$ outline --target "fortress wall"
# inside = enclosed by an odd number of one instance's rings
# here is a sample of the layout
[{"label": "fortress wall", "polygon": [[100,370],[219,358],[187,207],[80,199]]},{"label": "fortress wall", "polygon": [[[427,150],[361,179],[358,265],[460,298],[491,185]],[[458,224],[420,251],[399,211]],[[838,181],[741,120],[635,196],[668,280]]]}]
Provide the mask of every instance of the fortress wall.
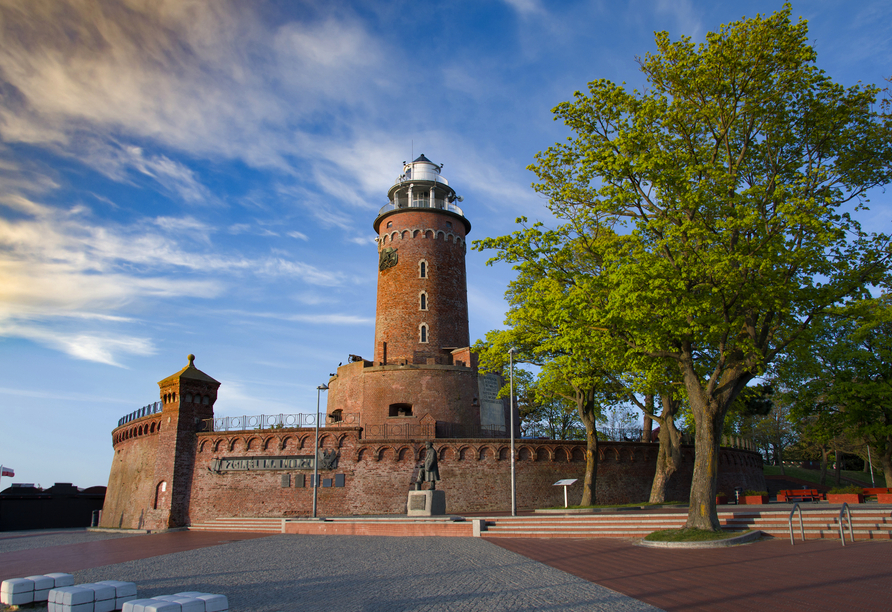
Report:
[{"label": "fortress wall", "polygon": [[160,513],[154,509],[155,501],[155,462],[160,450],[160,438],[158,426],[161,421],[160,415],[152,417],[145,417],[114,430],[113,435],[115,453],[112,462],[100,526],[108,528],[159,528],[166,527],[166,517],[155,516]]},{"label": "fortress wall", "polygon": [[[226,516],[308,516],[312,511],[312,490],[309,486],[312,470],[213,472],[214,460],[224,457],[312,456],[313,431],[304,429],[278,432],[199,433],[189,515],[190,523]],[[335,470],[320,470],[320,478],[334,478],[335,473],[345,475],[345,487],[320,487],[318,494],[318,514],[325,516],[405,513],[406,499],[417,463],[424,455],[424,440],[388,441],[360,440],[356,429],[325,428],[320,437],[322,449],[339,451],[339,463]],[[446,491],[448,513],[504,511],[510,509],[510,478],[509,443],[505,440],[471,440],[435,439],[442,481],[437,488]],[[519,509],[563,506],[563,488],[552,486],[557,480],[576,477],[579,481],[568,489],[570,505],[579,504],[584,467],[584,445],[574,442],[521,440],[516,445],[517,504]],[[631,503],[647,501],[655,468],[657,444],[601,442],[597,484],[597,503]],[[760,456],[747,450],[722,449],[720,455],[720,491],[729,487],[764,488]],[[670,481],[666,500],[687,500],[693,466],[693,448],[685,448],[683,466]],[[295,487],[295,475],[304,474],[307,487]],[[290,475],[290,486],[282,487],[281,475]]]}]

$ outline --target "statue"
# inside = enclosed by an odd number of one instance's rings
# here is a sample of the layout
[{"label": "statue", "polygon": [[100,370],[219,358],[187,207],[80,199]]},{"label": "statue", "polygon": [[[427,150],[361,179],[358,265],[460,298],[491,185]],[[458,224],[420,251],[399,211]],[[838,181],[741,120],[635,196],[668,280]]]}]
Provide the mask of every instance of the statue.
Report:
[{"label": "statue", "polygon": [[416,490],[421,490],[422,482],[430,482],[430,490],[435,490],[436,486],[436,481],[440,481],[437,458],[437,453],[430,441],[426,443],[426,452],[423,465],[419,471],[418,477],[416,483]]}]

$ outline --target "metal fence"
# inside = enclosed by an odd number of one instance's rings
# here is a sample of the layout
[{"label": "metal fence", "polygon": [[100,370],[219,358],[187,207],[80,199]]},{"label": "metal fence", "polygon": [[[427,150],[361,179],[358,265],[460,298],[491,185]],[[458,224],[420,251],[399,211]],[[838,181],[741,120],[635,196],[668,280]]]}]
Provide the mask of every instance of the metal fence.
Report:
[{"label": "metal fence", "polygon": [[119,419],[118,426],[121,426],[136,419],[140,418],[161,412],[162,408],[162,402],[158,401],[143,407],[131,413],[130,413]]},{"label": "metal fence", "polygon": [[[256,415],[232,417],[221,417],[210,419],[204,419],[202,431],[233,431],[315,427],[317,415],[313,413],[292,414]],[[360,420],[358,414],[345,414],[340,416],[338,421],[331,418],[325,423],[325,413],[319,413],[319,427],[351,427],[359,425]]]},{"label": "metal fence", "polygon": [[363,430],[364,437],[370,439],[401,439],[424,438],[505,438],[509,435],[505,426],[488,426],[484,427],[463,425],[458,423],[439,422],[429,424],[407,423],[391,423],[365,426]]}]

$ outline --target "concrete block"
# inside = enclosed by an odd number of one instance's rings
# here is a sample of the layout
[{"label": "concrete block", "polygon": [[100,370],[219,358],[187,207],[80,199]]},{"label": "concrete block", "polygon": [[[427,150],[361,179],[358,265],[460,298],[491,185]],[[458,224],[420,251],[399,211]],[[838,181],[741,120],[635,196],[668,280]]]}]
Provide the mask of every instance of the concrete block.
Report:
[{"label": "concrete block", "polygon": [[0,593],[0,603],[8,605],[21,605],[33,603],[34,591],[29,591],[16,593],[4,592]]},{"label": "concrete block", "polygon": [[155,599],[162,599],[168,601],[172,601],[180,604],[182,608],[182,612],[206,612],[206,603],[204,600],[193,597],[185,597],[174,595],[169,596],[157,597]]},{"label": "concrete block", "polygon": [[487,531],[486,520],[484,519],[472,519],[473,533],[473,537],[481,537],[482,532]]},{"label": "concrete block", "polygon": [[118,609],[116,606],[116,598],[104,600],[98,600],[94,602],[93,612],[112,612]]},{"label": "concrete block", "polygon": [[151,603],[144,603],[143,612],[182,612],[182,608],[180,604],[175,602],[156,599],[153,599]]},{"label": "concrete block", "polygon": [[0,603],[8,605],[20,605],[32,603],[34,600],[34,582],[26,578],[17,578],[3,581],[0,585]]},{"label": "concrete block", "polygon": [[116,591],[115,587],[106,584],[94,583],[87,583],[78,585],[79,588],[89,589],[94,592],[94,601],[114,600],[116,595]]},{"label": "concrete block", "polygon": [[206,592],[192,591],[176,593],[175,592],[174,596],[183,597],[196,597],[203,595],[209,595],[211,594]]},{"label": "concrete block", "polygon": [[115,588],[115,597],[119,598],[131,596],[136,596],[137,592],[135,583],[131,582],[111,580],[106,581],[102,581],[95,583],[98,584],[107,585]]},{"label": "concrete block", "polygon": [[82,588],[78,586],[71,586],[51,589],[50,596],[56,604],[60,604],[71,607],[87,603],[93,603],[95,597],[94,590],[87,588]]},{"label": "concrete block", "polygon": [[0,593],[15,594],[29,592],[33,592],[35,588],[35,585],[33,581],[27,578],[17,578],[5,580],[0,585]]},{"label": "concrete block", "polygon": [[54,587],[66,587],[74,585],[74,579],[73,575],[65,573],[49,573],[44,576],[50,577],[54,579]]},{"label": "concrete block", "polygon": [[201,599],[205,601],[206,608],[206,612],[224,612],[229,609],[227,596],[219,594],[203,594],[196,597],[197,599]]},{"label": "concrete block", "polygon": [[157,602],[157,600],[148,598],[144,598],[140,599],[134,599],[124,603],[121,609],[124,612],[145,612],[145,605]]},{"label": "concrete block", "polygon": [[31,580],[34,584],[34,590],[49,590],[55,587],[55,580],[51,577],[43,575],[36,575],[27,577],[24,579]]}]

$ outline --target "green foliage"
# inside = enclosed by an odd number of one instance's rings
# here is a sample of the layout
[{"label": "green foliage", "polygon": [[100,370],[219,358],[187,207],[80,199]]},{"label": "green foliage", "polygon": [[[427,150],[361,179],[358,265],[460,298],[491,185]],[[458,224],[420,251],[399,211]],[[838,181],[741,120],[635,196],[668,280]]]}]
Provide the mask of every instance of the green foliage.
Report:
[{"label": "green foliage", "polygon": [[697,452],[688,526],[719,527],[714,505],[717,447],[725,416],[738,394],[830,307],[850,297],[863,297],[869,284],[881,281],[889,265],[889,238],[865,233],[843,207],[862,208],[868,189],[887,183],[892,175],[892,121],[874,108],[879,89],[872,86],[841,87],[815,66],[816,53],[808,44],[806,22],[792,23],[789,4],[779,12],[726,25],[697,46],[688,37],[672,42],[666,32],[656,34],[656,50],[639,62],[649,86],[641,93],[601,79],[554,109],[555,117],[571,129],[573,135],[536,156],[534,189],[548,197],[550,210],[566,224],[551,232],[534,225],[506,238],[482,241],[477,248],[495,248],[506,261],[547,260],[556,269],[573,268],[572,283],[551,279],[540,290],[561,300],[542,303],[551,319],[581,318],[577,334],[565,338],[581,353],[601,347],[600,357],[620,358],[623,372],[639,373],[632,380],[649,380],[668,363],[684,386],[696,424]]},{"label": "green foliage", "polygon": [[769,492],[765,491],[747,490],[743,493],[747,496],[767,496]]},{"label": "green foliage", "polygon": [[839,487],[830,489],[827,493],[834,494],[863,494],[863,488],[856,486],[852,485],[852,486]]}]

